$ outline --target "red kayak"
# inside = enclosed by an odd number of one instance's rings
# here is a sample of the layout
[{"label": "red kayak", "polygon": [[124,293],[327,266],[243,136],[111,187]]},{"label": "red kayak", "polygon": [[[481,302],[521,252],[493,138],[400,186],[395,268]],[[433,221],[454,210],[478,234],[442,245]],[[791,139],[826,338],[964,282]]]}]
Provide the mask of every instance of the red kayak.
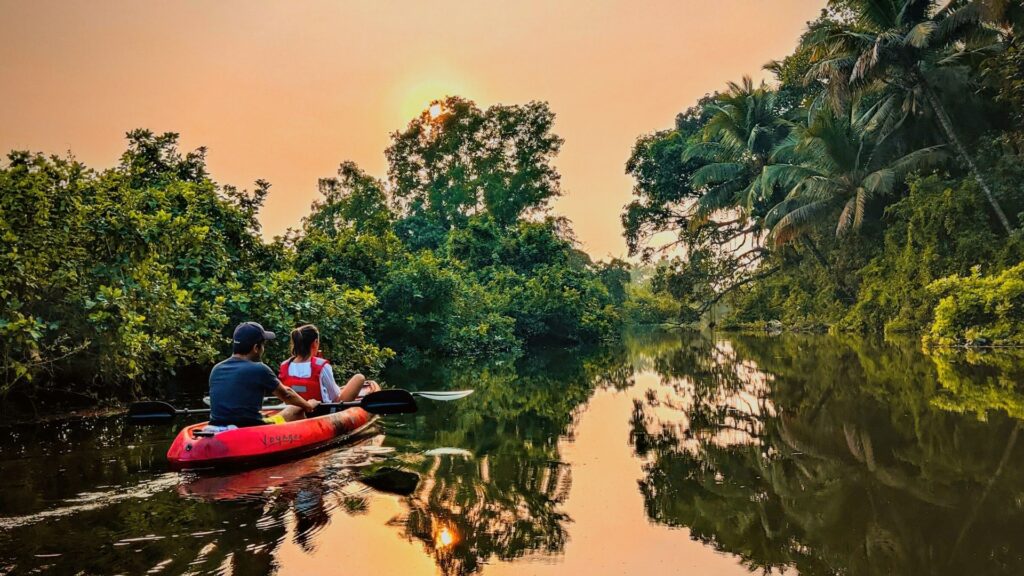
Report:
[{"label": "red kayak", "polygon": [[[247,427],[228,430],[211,435],[201,435],[208,422],[204,422],[189,426],[181,430],[167,452],[167,458],[171,468],[177,470],[202,469],[220,467],[248,466],[319,450],[330,445],[343,442],[365,430],[377,420],[376,416],[359,407],[351,407],[336,413],[279,424]],[[376,383],[367,383],[360,395],[381,390]],[[266,416],[275,414],[279,410],[267,410],[262,413]]]}]

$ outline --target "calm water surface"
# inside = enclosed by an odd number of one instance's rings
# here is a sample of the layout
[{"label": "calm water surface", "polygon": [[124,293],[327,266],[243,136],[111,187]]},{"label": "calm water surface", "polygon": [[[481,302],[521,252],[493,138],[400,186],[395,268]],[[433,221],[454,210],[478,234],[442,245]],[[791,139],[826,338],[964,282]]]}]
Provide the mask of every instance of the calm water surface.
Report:
[{"label": "calm water surface", "polygon": [[[546,350],[478,365],[393,366],[385,376],[390,385],[426,389],[476,389],[476,395],[450,404],[421,401],[418,415],[388,417],[357,442],[287,464],[221,476],[168,473],[164,453],[179,426],[133,427],[113,418],[0,429],[0,573],[111,574],[315,574],[367,570],[377,574],[844,574],[1024,574],[1024,441],[1019,438],[1024,409],[1024,356],[1009,353],[924,355],[917,344],[825,336],[756,336],[644,333],[629,335],[623,344],[589,352]],[[371,481],[396,468],[420,477],[413,493]]]}]

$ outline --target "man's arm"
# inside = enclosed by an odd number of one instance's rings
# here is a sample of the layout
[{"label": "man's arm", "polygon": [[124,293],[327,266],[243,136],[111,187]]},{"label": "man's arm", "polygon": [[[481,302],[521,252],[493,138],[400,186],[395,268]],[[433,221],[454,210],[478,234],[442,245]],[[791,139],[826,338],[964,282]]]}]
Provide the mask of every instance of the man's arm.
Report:
[{"label": "man's arm", "polygon": [[274,396],[286,404],[302,408],[305,412],[312,412],[319,403],[315,400],[307,401],[292,389],[279,383],[277,387],[273,391]]}]

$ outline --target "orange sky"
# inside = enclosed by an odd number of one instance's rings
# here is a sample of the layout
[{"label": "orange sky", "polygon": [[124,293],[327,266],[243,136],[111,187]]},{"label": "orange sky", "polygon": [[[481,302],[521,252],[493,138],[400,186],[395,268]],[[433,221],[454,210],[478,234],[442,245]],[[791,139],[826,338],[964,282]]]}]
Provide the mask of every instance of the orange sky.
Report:
[{"label": "orange sky", "polygon": [[410,1],[390,0],[273,2],[257,1],[0,1],[0,151],[15,148],[56,153],[70,151],[93,167],[110,167],[124,148],[123,133],[137,127],[181,133],[184,147],[209,146],[209,169],[217,181],[247,187],[259,177],[274,184],[261,219],[268,237],[297,225],[316,195],[317,178],[332,175],[341,160],[354,160],[372,174],[382,176],[386,169],[383,153],[389,138],[432,99],[456,93],[485,105],[546,99],[557,116],[556,132],[566,139],[558,162],[565,195],[554,204],[554,211],[570,218],[583,247],[595,258],[625,255],[618,215],[630,196],[631,181],[622,170],[637,135],[670,126],[675,114],[703,95],[747,74],[762,77],[761,64],[791,52],[807,20],[816,17],[825,0],[525,1]]}]

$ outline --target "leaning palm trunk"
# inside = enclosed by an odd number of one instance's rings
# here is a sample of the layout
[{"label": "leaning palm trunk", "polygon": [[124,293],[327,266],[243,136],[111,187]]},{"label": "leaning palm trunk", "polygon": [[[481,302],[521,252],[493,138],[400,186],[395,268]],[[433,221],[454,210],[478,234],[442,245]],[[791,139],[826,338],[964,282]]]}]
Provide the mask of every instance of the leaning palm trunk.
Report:
[{"label": "leaning palm trunk", "polygon": [[1013,233],[1013,229],[998,201],[994,196],[988,183],[956,132],[950,117],[938,96],[920,71],[916,71],[915,76],[936,116],[948,139],[967,166],[980,186],[982,190],[1008,235]]},{"label": "leaning palm trunk", "polygon": [[802,242],[808,249],[826,272],[834,277],[834,273],[832,268],[829,264],[827,260],[810,237],[802,236],[800,238]]},{"label": "leaning palm trunk", "polygon": [[809,250],[828,275],[836,284],[837,289],[842,300],[852,304],[855,300],[854,294],[844,281],[831,265],[811,238],[805,235],[800,236],[801,241]]}]

